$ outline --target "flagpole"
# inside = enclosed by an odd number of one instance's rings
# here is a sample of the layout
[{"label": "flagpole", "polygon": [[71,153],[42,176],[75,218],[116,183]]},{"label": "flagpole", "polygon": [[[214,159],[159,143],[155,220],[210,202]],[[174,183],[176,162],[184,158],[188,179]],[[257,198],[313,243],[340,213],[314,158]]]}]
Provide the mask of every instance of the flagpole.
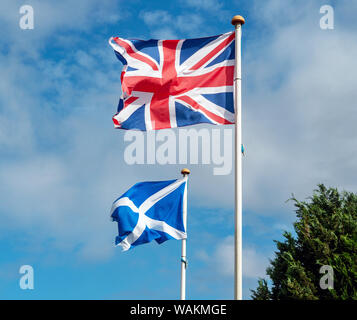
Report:
[{"label": "flagpole", "polygon": [[242,122],[241,103],[242,105],[241,96],[241,42],[242,26],[245,22],[244,17],[237,15],[233,17],[231,22],[235,27],[235,62],[234,85],[235,122],[235,226],[234,249],[234,300],[242,300]]},{"label": "flagpole", "polygon": [[[181,258],[181,278],[180,299],[182,300],[186,300],[186,270],[187,266],[186,247],[186,239],[182,239]],[[183,222],[186,234],[187,232],[187,182],[186,182],[184,194],[183,207]],[[190,170],[186,168],[185,168],[181,170],[181,173],[186,180],[188,180],[188,175],[190,174]]]}]

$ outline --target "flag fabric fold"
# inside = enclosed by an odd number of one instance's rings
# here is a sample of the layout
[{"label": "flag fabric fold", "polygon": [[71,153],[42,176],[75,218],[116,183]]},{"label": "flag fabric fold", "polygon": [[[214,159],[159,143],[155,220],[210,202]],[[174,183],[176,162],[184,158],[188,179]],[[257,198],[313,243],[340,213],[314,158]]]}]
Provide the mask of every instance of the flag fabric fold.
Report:
[{"label": "flag fabric fold", "polygon": [[144,131],[178,127],[201,123],[220,124],[234,124],[233,86],[235,50],[234,46],[235,36],[234,31],[220,35],[206,38],[175,40],[131,40],[114,37],[110,38],[109,42],[118,58],[124,65],[121,75],[122,94],[119,103],[117,112],[113,118],[115,128],[140,130]]},{"label": "flag fabric fold", "polygon": [[153,240],[160,244],[169,239],[186,239],[186,234],[183,222],[183,200],[187,178],[175,180],[137,183],[114,202],[111,211],[111,218],[118,223],[118,229],[119,235],[116,237],[115,244],[121,246],[124,252],[138,245],[150,242]]}]

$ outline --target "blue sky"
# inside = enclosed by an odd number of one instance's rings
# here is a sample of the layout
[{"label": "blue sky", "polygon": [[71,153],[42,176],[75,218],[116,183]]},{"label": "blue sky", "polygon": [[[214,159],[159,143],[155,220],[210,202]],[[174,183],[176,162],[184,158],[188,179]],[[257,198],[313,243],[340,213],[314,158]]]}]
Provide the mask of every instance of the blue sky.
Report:
[{"label": "blue sky", "polygon": [[[309,196],[319,182],[357,192],[356,161],[356,66],[357,46],[355,39],[357,2],[317,0],[300,3],[290,0],[252,1],[185,0],[171,1],[105,1],[92,0],[34,1],[2,0],[0,9],[0,299],[175,299],[179,298],[180,264],[180,241],[169,241],[159,246],[154,242],[124,253],[113,246],[117,226],[109,220],[109,212],[112,201],[138,181],[179,178],[180,165],[127,165],[123,159],[124,133],[114,129],[111,121],[120,95],[120,64],[107,42],[110,36],[144,38],[181,38],[209,36],[233,30],[229,20],[237,13],[247,18],[243,30],[243,138],[247,153],[243,165],[244,176],[243,213],[244,234],[243,255],[244,297],[249,299],[249,289],[255,287],[274,253],[273,239],[280,239],[282,230],[292,230],[294,215],[292,203],[284,202],[294,193],[299,200]],[[189,237],[188,244],[187,298],[192,299],[231,299],[233,295],[233,176],[213,176],[212,165],[191,165],[188,222]],[[19,289],[19,267],[24,264],[33,266],[35,274],[35,290]],[[34,7],[34,30],[22,30],[19,26],[19,8],[26,3]],[[335,14],[335,29],[321,30],[319,8],[327,3],[333,6]]]}]

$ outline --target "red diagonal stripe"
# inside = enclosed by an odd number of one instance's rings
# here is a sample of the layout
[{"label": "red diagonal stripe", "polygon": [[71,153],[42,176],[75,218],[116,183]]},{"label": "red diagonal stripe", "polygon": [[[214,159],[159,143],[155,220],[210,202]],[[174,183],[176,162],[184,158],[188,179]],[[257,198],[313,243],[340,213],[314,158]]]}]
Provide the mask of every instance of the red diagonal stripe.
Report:
[{"label": "red diagonal stripe", "polygon": [[153,61],[137,52],[134,51],[129,44],[117,37],[113,38],[113,39],[117,44],[125,49],[128,55],[149,65],[152,69],[157,71],[158,69],[157,65],[153,62]]},{"label": "red diagonal stripe", "polygon": [[187,96],[181,96],[176,98],[176,99],[183,101],[190,105],[195,109],[197,110],[201,110],[207,117],[221,124],[231,124],[233,123],[209,111],[199,104],[194,100],[191,98]]},{"label": "red diagonal stripe", "polygon": [[138,97],[131,96],[129,97],[125,100],[124,101],[124,108],[125,108],[132,103],[138,99]]},{"label": "red diagonal stripe", "polygon": [[114,125],[119,126],[120,126],[120,123],[118,122],[119,121],[114,118],[118,113],[116,114],[112,117],[112,122],[113,120]]},{"label": "red diagonal stripe", "polygon": [[192,67],[189,69],[193,70],[196,70],[200,68],[202,66],[220,51],[230,44],[234,39],[235,38],[235,34],[233,32],[227,39],[222,42],[214,49],[208,54],[204,57],[197,63]]}]

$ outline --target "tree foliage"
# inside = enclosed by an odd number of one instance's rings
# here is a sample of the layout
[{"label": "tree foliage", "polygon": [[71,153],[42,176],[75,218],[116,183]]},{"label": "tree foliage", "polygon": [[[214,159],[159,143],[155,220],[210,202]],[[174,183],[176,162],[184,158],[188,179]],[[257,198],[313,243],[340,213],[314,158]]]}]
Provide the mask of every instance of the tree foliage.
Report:
[{"label": "tree foliage", "polygon": [[[266,280],[260,279],[256,290],[252,290],[252,298],[256,300],[263,300],[302,299],[308,300],[329,299],[352,299],[357,300],[357,194],[346,192],[339,193],[336,188],[326,188],[322,183],[307,201],[300,202],[294,196],[292,199],[296,208],[297,221],[294,223],[295,237],[290,232],[284,232],[284,241],[275,241],[277,248],[274,259],[270,261],[270,265],[266,271],[271,281],[270,289]],[[319,273],[322,265],[330,265],[333,270],[333,289],[321,289],[320,280],[324,274]]]}]

